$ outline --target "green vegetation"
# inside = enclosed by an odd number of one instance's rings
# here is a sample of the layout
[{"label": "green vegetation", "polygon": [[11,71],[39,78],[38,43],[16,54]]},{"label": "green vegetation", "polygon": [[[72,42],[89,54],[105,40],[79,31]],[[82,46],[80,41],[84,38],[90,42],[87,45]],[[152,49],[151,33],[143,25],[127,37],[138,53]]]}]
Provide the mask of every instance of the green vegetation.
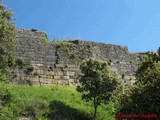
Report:
[{"label": "green vegetation", "polygon": [[5,9],[7,8],[0,2],[0,81],[4,81],[8,79],[11,75],[11,68],[14,67],[15,47],[16,49],[15,31],[14,33],[15,29],[15,25],[12,22],[12,12]]},{"label": "green vegetation", "polygon": [[66,41],[55,41],[55,43],[57,46],[58,50],[60,53],[61,54],[67,58],[73,63],[78,66],[79,61],[80,63],[80,58],[82,54],[79,53],[79,51],[76,51],[78,42],[80,41],[78,40],[70,40]]},{"label": "green vegetation", "polygon": [[[152,52],[148,52],[142,62],[140,63],[136,72],[136,83],[132,86],[130,86],[130,89],[128,89],[127,93],[126,93],[120,97],[119,102],[119,107],[117,111],[117,112],[121,113],[132,114],[152,114],[152,113],[157,115],[157,119],[160,119],[160,96],[159,98],[160,92],[160,55],[159,53],[157,54]],[[159,50],[157,51],[159,52]]]},{"label": "green vegetation", "polygon": [[[17,85],[9,84],[2,84],[1,82],[0,87],[0,119],[3,120],[18,120],[20,116],[21,117],[32,117],[36,120],[46,120],[50,118],[59,119],[81,120],[91,120],[92,118],[92,113],[93,109],[92,107],[92,103],[83,101],[81,99],[81,94],[77,92],[75,88],[73,88],[65,86],[40,86],[42,87],[36,86]],[[98,118],[100,120],[114,120],[113,108],[113,104],[111,103],[107,106],[103,104],[99,107]]]},{"label": "green vegetation", "polygon": [[21,69],[26,65],[28,64],[23,60],[25,59],[22,58],[17,58],[16,60],[16,64],[19,68],[20,69]]},{"label": "green vegetation", "polygon": [[75,56],[73,51],[73,47],[76,45],[72,42],[70,41],[55,41],[55,43],[57,46],[58,47],[58,51],[59,51],[65,55],[69,57],[68,58],[72,59],[76,58],[73,56]]},{"label": "green vegetation", "polygon": [[45,37],[48,41],[48,36],[45,32]]},{"label": "green vegetation", "polygon": [[108,65],[110,66],[112,62],[111,58],[110,60],[109,58]]},{"label": "green vegetation", "polygon": [[112,95],[112,92],[118,87],[118,83],[120,83],[120,81],[117,75],[111,72],[111,71],[108,66],[106,62],[98,60],[93,58],[89,58],[89,59],[84,60],[80,66],[81,72],[82,70],[82,75],[80,75],[80,79],[79,80],[81,84],[81,86],[78,86],[77,89],[79,92],[83,92],[82,99],[86,100],[87,101],[91,101],[93,102],[94,112],[94,119],[96,119],[97,109],[102,103],[108,103]]},{"label": "green vegetation", "polygon": [[27,75],[31,75],[34,69],[34,67],[32,66],[28,66],[25,71],[25,72]]},{"label": "green vegetation", "polygon": [[[146,55],[139,65],[135,75],[136,77],[136,83],[132,86],[126,85],[127,90],[126,90],[124,95],[122,92],[122,86],[118,86],[118,78],[116,74],[112,73],[108,67],[113,62],[109,58],[108,65],[104,62],[91,58],[83,61],[80,66],[82,73],[80,76],[79,81],[81,85],[77,87],[77,89],[65,86],[41,86],[40,80],[41,76],[36,72],[34,72],[34,67],[25,62],[21,57],[16,59],[16,47],[15,30],[15,26],[12,21],[12,12],[6,9],[6,8],[0,1],[0,120],[19,120],[20,117],[30,117],[36,120],[46,120],[50,119],[63,120],[91,120],[95,119],[100,120],[114,120],[115,112],[119,113],[130,114],[156,114],[158,119],[160,119],[160,47],[157,52],[158,53],[148,52],[147,51]],[[89,57],[88,53],[92,52],[92,47],[89,45],[83,46],[83,44],[79,44],[79,40],[71,40],[69,41],[56,41],[55,43],[57,46],[60,53],[68,57],[69,59],[74,61],[77,66],[83,58]],[[14,69],[16,66],[20,69],[25,71],[23,72],[31,78],[34,76],[37,76],[39,80],[40,86],[33,86],[32,80],[28,79],[29,86],[24,85],[6,84],[6,81],[14,81]],[[45,39],[41,41],[47,48],[48,37],[45,33]],[[130,74],[126,73],[122,75],[122,80],[125,76]],[[65,68],[69,67],[66,64],[64,67]],[[130,64],[134,63],[131,59]],[[37,30],[33,29],[31,30],[34,32]],[[120,64],[120,61],[117,61],[117,64]],[[145,54],[141,53],[142,57]],[[132,120],[133,118],[129,118]]]},{"label": "green vegetation", "polygon": [[87,54],[91,53],[91,46],[89,45],[78,44],[80,43],[80,40],[66,40],[68,41],[64,40],[66,41],[55,41],[53,42],[57,45],[57,49],[61,55],[65,56],[67,58],[73,63],[78,66],[81,61],[86,58],[87,55],[89,58],[89,55]]},{"label": "green vegetation", "polygon": [[41,43],[46,47],[44,48],[48,48],[47,42],[48,43],[49,42],[48,38],[48,34],[47,36],[46,32],[44,37],[45,37],[42,41],[41,39]]}]

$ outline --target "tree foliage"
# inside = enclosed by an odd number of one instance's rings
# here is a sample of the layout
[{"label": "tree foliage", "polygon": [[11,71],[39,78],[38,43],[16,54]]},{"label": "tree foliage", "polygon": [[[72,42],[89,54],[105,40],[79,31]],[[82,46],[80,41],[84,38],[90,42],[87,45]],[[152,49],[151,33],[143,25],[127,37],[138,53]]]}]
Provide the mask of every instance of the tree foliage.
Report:
[{"label": "tree foliage", "polygon": [[158,54],[152,52],[148,52],[144,58],[144,60],[140,63],[136,72],[136,82],[133,86],[125,95],[121,96],[121,99],[119,103],[119,107],[118,111],[119,113],[136,114],[152,114],[152,113],[157,115],[157,119],[159,119],[160,118],[159,114],[160,116],[160,56],[159,52]]},{"label": "tree foliage", "polygon": [[100,61],[96,59],[95,59],[92,58],[84,60],[81,64],[80,67],[82,74],[80,77],[79,81],[81,84],[81,86],[78,86],[77,89],[79,92],[83,92],[82,99],[84,99],[87,101],[93,101],[94,111],[94,118],[96,118],[97,108],[101,103],[106,103],[110,100],[112,93],[117,87],[119,82],[118,79],[117,75],[111,72],[109,68],[107,63],[103,61]]},{"label": "tree foliage", "polygon": [[15,26],[12,21],[12,12],[8,10],[7,11],[5,5],[3,5],[0,1],[0,81],[7,79],[8,76],[10,76],[10,71],[9,67],[13,66],[14,62],[13,61],[15,54],[16,43],[15,34]]}]

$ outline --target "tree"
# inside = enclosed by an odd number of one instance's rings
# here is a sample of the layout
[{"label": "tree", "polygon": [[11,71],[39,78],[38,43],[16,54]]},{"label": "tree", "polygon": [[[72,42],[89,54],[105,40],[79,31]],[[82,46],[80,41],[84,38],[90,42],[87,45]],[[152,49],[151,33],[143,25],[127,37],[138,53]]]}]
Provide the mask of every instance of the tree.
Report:
[{"label": "tree", "polygon": [[8,10],[7,11],[5,5],[3,5],[0,1],[0,81],[5,80],[7,79],[11,72],[9,68],[12,66],[13,66],[13,61],[15,54],[16,43],[15,34],[15,26],[12,21],[12,12]]},{"label": "tree", "polygon": [[159,57],[160,55],[160,46],[157,51],[158,55]]},{"label": "tree", "polygon": [[93,102],[94,110],[94,119],[96,119],[97,110],[98,106],[102,103],[106,103],[110,100],[112,93],[117,87],[119,82],[118,80],[119,80],[116,74],[112,73],[109,68],[107,63],[103,61],[98,60],[93,58],[90,58],[85,60],[81,63],[80,67],[82,74],[80,77],[79,81],[81,84],[81,86],[78,86],[77,89],[78,92],[83,92],[82,99],[84,99],[87,101],[91,101]]},{"label": "tree", "polygon": [[144,60],[140,63],[136,72],[136,83],[127,91],[129,92],[122,96],[121,97],[119,104],[119,108],[117,111],[118,113],[135,114],[151,114],[153,113],[157,115],[157,119],[160,119],[160,95],[160,72],[160,57],[157,53],[148,52]]}]

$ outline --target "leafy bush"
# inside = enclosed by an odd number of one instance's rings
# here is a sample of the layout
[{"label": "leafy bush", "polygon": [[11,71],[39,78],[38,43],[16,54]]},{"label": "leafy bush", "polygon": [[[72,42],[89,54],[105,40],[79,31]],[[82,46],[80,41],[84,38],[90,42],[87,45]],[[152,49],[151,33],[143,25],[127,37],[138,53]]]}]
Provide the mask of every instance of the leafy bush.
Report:
[{"label": "leafy bush", "polygon": [[127,93],[124,93],[126,94],[120,96],[119,102],[119,106],[117,110],[118,113],[133,114],[149,114],[153,113],[157,115],[157,118],[155,119],[160,119],[160,103],[159,99],[160,89],[160,57],[158,52],[158,54],[150,52],[148,52],[145,58],[139,65],[137,70],[136,73],[136,83],[128,89]]},{"label": "leafy bush", "polygon": [[21,115],[24,116],[29,117],[33,117],[35,119],[41,118],[45,116],[47,116],[47,109],[49,104],[48,103],[48,102],[40,98],[36,98],[38,99],[33,100],[31,103],[26,105],[24,110],[21,111]]}]

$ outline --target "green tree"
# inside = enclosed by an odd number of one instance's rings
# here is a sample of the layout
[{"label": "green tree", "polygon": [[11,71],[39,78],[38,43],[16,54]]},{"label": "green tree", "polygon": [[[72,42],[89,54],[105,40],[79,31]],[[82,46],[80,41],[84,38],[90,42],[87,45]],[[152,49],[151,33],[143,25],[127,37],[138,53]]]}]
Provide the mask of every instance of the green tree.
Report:
[{"label": "green tree", "polygon": [[157,119],[159,119],[160,117],[160,94],[160,64],[159,57],[160,57],[158,54],[150,52],[149,51],[146,55],[146,56],[142,62],[140,63],[136,72],[136,82],[128,91],[125,95],[121,96],[121,98],[119,104],[119,108],[117,112],[119,113],[134,114],[149,114],[153,113],[157,115]]},{"label": "green tree", "polygon": [[157,51],[158,55],[159,57],[160,55],[160,46]]},{"label": "green tree", "polygon": [[93,102],[94,110],[94,119],[96,119],[97,110],[98,106],[102,103],[106,103],[109,102],[110,99],[113,91],[117,88],[119,81],[117,80],[119,80],[116,74],[112,73],[109,68],[107,63],[103,61],[98,60],[93,58],[90,58],[85,60],[81,63],[80,68],[82,73],[80,76],[79,82],[81,83],[81,86],[78,86],[77,89],[78,92],[83,92],[82,99],[83,99],[87,101],[91,101]]},{"label": "green tree", "polygon": [[15,34],[15,26],[12,21],[12,12],[8,10],[7,11],[5,5],[3,5],[0,1],[0,81],[6,80],[10,74],[11,72],[9,68],[13,66],[13,61],[15,54],[16,43]]}]

